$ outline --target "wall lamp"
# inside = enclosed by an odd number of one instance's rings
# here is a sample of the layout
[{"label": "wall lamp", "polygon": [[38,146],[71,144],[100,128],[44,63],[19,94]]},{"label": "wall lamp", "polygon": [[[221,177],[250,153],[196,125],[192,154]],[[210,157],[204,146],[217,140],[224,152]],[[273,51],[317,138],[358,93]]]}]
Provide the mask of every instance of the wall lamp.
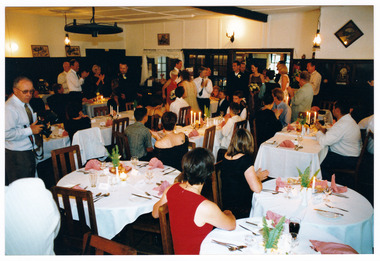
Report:
[{"label": "wall lamp", "polygon": [[69,38],[69,36],[67,33],[64,41],[65,45],[66,46],[70,46],[71,42]]},{"label": "wall lamp", "polygon": [[235,39],[234,36],[234,31],[230,37],[227,32],[226,34],[227,38],[229,38],[231,42],[232,43],[233,43]]}]

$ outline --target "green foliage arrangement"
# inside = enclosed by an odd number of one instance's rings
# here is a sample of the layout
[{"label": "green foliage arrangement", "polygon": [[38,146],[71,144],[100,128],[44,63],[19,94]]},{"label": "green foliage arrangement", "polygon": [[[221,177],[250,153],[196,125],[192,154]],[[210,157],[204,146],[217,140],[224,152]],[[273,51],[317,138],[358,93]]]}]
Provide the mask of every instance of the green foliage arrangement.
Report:
[{"label": "green foliage arrangement", "polygon": [[119,166],[119,164],[121,156],[120,157],[118,146],[117,145],[112,149],[112,153],[108,155],[110,159],[111,157],[112,163],[115,168]]},{"label": "green foliage arrangement", "polygon": [[277,249],[278,246],[277,245],[280,237],[283,230],[283,225],[285,221],[285,216],[283,216],[275,227],[274,229],[270,229],[268,226],[265,216],[263,218],[263,235],[264,247],[267,249]]},{"label": "green foliage arrangement", "polygon": [[204,116],[210,118],[211,116],[211,112],[207,106],[205,104],[204,109]]},{"label": "green foliage arrangement", "polygon": [[298,167],[297,169],[299,174],[301,186],[302,187],[308,188],[310,185],[314,177],[316,177],[320,170],[319,168],[310,178],[310,167],[311,163],[310,161],[310,165],[306,168],[304,172],[302,173]]}]

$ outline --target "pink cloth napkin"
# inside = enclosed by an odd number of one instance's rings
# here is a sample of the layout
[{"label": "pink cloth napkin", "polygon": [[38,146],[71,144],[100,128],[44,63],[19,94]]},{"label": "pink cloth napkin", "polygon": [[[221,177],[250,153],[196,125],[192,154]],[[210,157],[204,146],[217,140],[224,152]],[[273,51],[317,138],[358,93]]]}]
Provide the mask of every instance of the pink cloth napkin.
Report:
[{"label": "pink cloth napkin", "polygon": [[316,181],[315,184],[316,189],[319,185],[322,189],[324,189],[328,187],[328,183],[327,180],[323,180],[321,181]]},{"label": "pink cloth napkin", "polygon": [[276,180],[276,190],[277,192],[279,188],[286,187],[284,186],[288,183],[282,180],[281,181],[281,177],[278,177]]},{"label": "pink cloth napkin", "polygon": [[[282,217],[282,216],[276,213],[269,210],[268,210],[266,214],[266,219],[268,220],[272,220],[273,222],[273,226],[276,226]],[[285,223],[289,223],[289,219],[285,219]]]},{"label": "pink cloth napkin", "polygon": [[62,137],[68,136],[68,132],[65,130],[64,132],[63,130]]},{"label": "pink cloth napkin", "polygon": [[287,131],[291,131],[296,129],[292,126],[292,125],[288,124],[287,127]]},{"label": "pink cloth napkin", "polygon": [[160,186],[153,188],[153,190],[159,191],[158,194],[158,196],[161,196],[167,187],[168,188],[171,184],[167,181],[163,181]]},{"label": "pink cloth napkin", "polygon": [[80,190],[87,191],[78,185],[75,186],[71,188],[73,189]]},{"label": "pink cloth napkin", "polygon": [[288,140],[285,140],[279,144],[280,147],[293,148],[295,147],[294,143],[292,141]]},{"label": "pink cloth napkin", "polygon": [[88,161],[85,167],[85,170],[88,170],[92,169],[97,170],[101,170],[100,165],[101,165],[100,161],[99,161],[95,159],[92,159]]},{"label": "pink cloth napkin", "polygon": [[152,158],[149,162],[149,164],[150,168],[148,169],[160,168],[163,169],[164,167],[163,163],[157,158],[156,157]]},{"label": "pink cloth napkin", "polygon": [[335,179],[335,174],[333,174],[331,178],[331,187],[334,193],[342,193],[347,192],[347,187],[345,186],[339,186],[339,188],[336,184]]},{"label": "pink cloth napkin", "polygon": [[191,131],[188,136],[189,138],[199,136],[199,135],[198,131],[194,129],[194,130]]},{"label": "pink cloth napkin", "polygon": [[106,122],[106,127],[111,126],[112,126],[113,122],[111,119],[108,119]]},{"label": "pink cloth napkin", "polygon": [[326,242],[315,240],[310,240],[313,246],[316,251],[321,252],[321,254],[358,254],[358,252],[354,249],[351,246],[339,243],[331,242]]}]

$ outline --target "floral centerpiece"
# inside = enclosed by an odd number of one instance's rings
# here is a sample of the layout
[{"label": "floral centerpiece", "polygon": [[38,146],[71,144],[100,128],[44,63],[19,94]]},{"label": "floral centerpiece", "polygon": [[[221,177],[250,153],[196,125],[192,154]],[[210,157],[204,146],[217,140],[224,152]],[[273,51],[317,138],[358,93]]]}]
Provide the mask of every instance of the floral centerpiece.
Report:
[{"label": "floral centerpiece", "polygon": [[298,168],[297,168],[299,175],[301,187],[301,189],[303,188],[307,188],[311,187],[312,182],[314,177],[316,177],[320,170],[319,168],[310,178],[310,168],[311,162],[310,164],[305,170],[302,174],[301,170]]},{"label": "floral centerpiece", "polygon": [[285,216],[282,217],[276,225],[272,228],[269,227],[265,216],[263,218],[263,238],[264,246],[266,250],[276,250],[278,247],[278,243],[284,227],[283,226],[285,222]]},{"label": "floral centerpiece", "polygon": [[120,162],[121,155],[119,154],[119,150],[117,145],[115,145],[115,146],[112,150],[111,154],[109,154],[109,158],[113,161],[112,162],[113,167],[110,168],[110,172],[114,174],[116,174],[116,169],[118,168],[119,172],[118,170],[119,173],[124,172],[126,172],[124,167]]},{"label": "floral centerpiece", "polygon": [[260,88],[258,84],[256,83],[251,83],[250,85],[249,83],[249,88],[251,92],[260,91]]}]

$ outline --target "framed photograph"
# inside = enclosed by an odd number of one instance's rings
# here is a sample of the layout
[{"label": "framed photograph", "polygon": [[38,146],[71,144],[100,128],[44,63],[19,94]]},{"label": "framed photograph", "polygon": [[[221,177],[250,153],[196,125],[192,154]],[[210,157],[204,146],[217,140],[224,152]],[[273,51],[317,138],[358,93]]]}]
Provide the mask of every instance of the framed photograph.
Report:
[{"label": "framed photograph", "polygon": [[78,46],[65,46],[66,56],[67,57],[79,57],[81,56],[80,51],[80,47]]},{"label": "framed photograph", "polygon": [[49,50],[49,49],[47,45],[31,45],[32,52],[32,56],[35,57],[50,57]]},{"label": "framed photograph", "polygon": [[363,33],[356,25],[351,19],[349,22],[348,22],[341,28],[335,33],[335,35],[346,48],[349,46],[363,35]]},{"label": "framed photograph", "polygon": [[170,45],[170,34],[159,34],[157,35],[158,39],[158,45]]}]

